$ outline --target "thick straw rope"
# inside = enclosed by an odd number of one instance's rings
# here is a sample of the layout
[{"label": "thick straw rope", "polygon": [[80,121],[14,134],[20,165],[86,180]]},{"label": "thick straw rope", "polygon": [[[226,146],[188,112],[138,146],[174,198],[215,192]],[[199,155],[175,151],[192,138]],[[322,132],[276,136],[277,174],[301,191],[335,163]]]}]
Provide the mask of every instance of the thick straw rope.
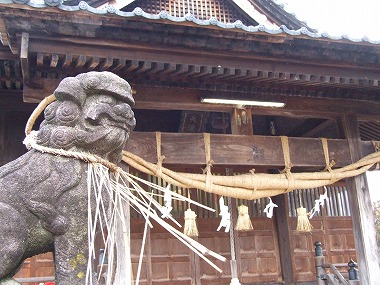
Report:
[{"label": "thick straw rope", "polygon": [[288,180],[288,186],[286,190],[286,192],[288,192],[294,189],[294,178],[292,173],[291,172],[292,164],[290,158],[290,149],[289,144],[288,137],[284,136],[281,136],[281,140],[283,152],[284,160],[285,167],[283,171],[281,171],[285,173]]},{"label": "thick straw rope", "polygon": [[213,162],[211,159],[211,143],[210,134],[208,133],[204,133],[204,141],[205,151],[206,163],[206,167],[204,171],[205,174],[206,172],[206,184],[207,192],[210,192],[212,188],[211,169]]},{"label": "thick straw rope", "polygon": [[48,105],[56,100],[54,93],[41,101],[36,108],[32,113],[28,120],[26,124],[25,131],[26,138],[24,141],[24,143],[28,149],[32,148],[37,150],[43,153],[49,153],[60,156],[71,157],[76,158],[82,160],[86,162],[95,163],[99,163],[107,167],[113,172],[117,172],[121,170],[117,165],[96,155],[82,152],[70,151],[62,149],[51,148],[43,146],[36,144],[37,132],[33,131],[32,130],[36,120],[46,107]]},{"label": "thick straw rope", "polygon": [[330,161],[329,155],[328,144],[327,139],[325,138],[321,138],[322,144],[325,160],[326,166],[324,170],[326,170],[330,172],[332,171],[332,167],[335,165],[335,161],[333,160]]},{"label": "thick straw rope", "polygon": [[[376,152],[380,152],[380,142],[378,142],[372,141],[375,151]],[[380,164],[378,161],[376,164],[376,170],[379,170],[380,168]]]},{"label": "thick straw rope", "polygon": [[161,155],[161,132],[156,132],[156,139],[157,157],[157,171],[156,176],[160,177],[162,174],[162,163],[165,158],[165,156],[163,155]]},{"label": "thick straw rope", "polygon": [[[304,173],[292,173],[289,150],[289,145],[287,137],[281,137],[284,155],[285,166],[284,173],[276,174],[254,173],[232,176],[217,176],[211,175],[211,170],[212,162],[210,152],[210,143],[209,134],[204,134],[205,142],[206,165],[205,174],[178,173],[170,170],[164,167],[159,163],[159,159],[157,164],[150,163],[135,155],[127,151],[123,151],[123,161],[127,163],[132,167],[147,174],[156,175],[173,185],[186,188],[195,188],[223,196],[250,200],[264,197],[268,197],[291,191],[295,189],[301,189],[314,188],[329,185],[339,180],[363,174],[375,164],[380,162],[380,151],[376,151],[354,163],[338,169],[327,168],[328,171]],[[54,154],[78,158],[87,161],[100,163],[108,167],[114,171],[118,171],[119,167],[99,157],[89,154],[60,150],[39,146],[35,144],[29,145],[37,150]],[[41,102],[33,113],[26,126],[26,134],[28,136],[36,119],[46,106],[54,100],[49,96]],[[326,161],[329,161],[327,148],[325,146],[324,153]],[[157,149],[158,158],[161,157],[161,145]]]},{"label": "thick straw rope", "polygon": [[[161,219],[155,211],[150,211],[150,203],[155,200],[149,199],[149,205],[146,205],[146,197],[141,187],[137,185],[135,181],[120,168],[116,165],[95,155],[79,152],[51,148],[38,145],[36,141],[38,132],[32,130],[34,124],[39,114],[43,111],[46,106],[55,100],[55,96],[51,96],[40,103],[28,121],[25,129],[26,137],[24,142],[29,149],[33,148],[41,152],[76,158],[84,161],[89,162],[89,169],[96,168],[101,164],[108,168],[105,177],[108,177],[108,169],[114,171],[116,180],[111,183],[102,183],[95,186],[101,191],[104,185],[112,186],[109,190],[113,188],[118,200],[114,202],[115,210],[111,218],[115,219],[115,212],[123,214],[123,209],[117,206],[128,200],[147,220],[148,223],[150,217],[161,225],[185,245],[197,254],[217,271],[223,272],[204,255],[208,254],[222,261],[226,260],[224,257],[208,249],[202,245],[186,236]],[[125,247],[125,228],[123,224],[121,232],[119,224],[110,228],[107,227],[108,237],[113,237],[110,241],[110,257],[114,255],[113,251],[116,247],[120,247],[119,241],[124,240]],[[114,284],[129,284],[129,278],[124,273],[125,267],[121,264],[126,261],[125,255],[119,255],[120,251],[117,251],[117,266]],[[140,194],[132,199],[127,197],[131,194],[128,185],[125,191],[120,191],[124,186],[125,182],[132,185],[134,189]],[[113,277],[114,267],[109,265],[107,275],[107,284],[110,284]],[[89,213],[89,233],[95,231],[91,226],[92,217]],[[89,190],[91,187],[92,171],[89,171],[88,182]],[[92,284],[91,278],[92,274],[88,274],[89,281],[86,276],[86,284]],[[123,234],[121,239],[119,235],[115,240],[113,234]],[[91,272],[91,261],[89,263],[87,272]],[[158,147],[158,155],[161,159],[160,151],[160,147]],[[161,166],[155,165],[157,171]],[[193,201],[194,204],[205,207]],[[157,144],[160,145],[159,135]],[[88,246],[91,250],[90,257],[92,253],[92,247]],[[96,215],[100,212],[99,206]],[[118,180],[123,175],[122,181]],[[108,246],[108,241],[104,241]],[[177,195],[182,199],[181,195]],[[89,202],[89,209],[91,207]],[[121,221],[123,223],[124,217]],[[91,237],[89,241],[91,244]]]}]

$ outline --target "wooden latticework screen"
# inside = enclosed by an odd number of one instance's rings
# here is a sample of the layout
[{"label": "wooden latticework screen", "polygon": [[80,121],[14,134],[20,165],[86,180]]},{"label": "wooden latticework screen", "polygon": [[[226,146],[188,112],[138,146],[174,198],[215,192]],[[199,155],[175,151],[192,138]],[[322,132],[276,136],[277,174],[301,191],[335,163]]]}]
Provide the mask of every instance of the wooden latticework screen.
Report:
[{"label": "wooden latticework screen", "polygon": [[320,196],[326,192],[328,198],[324,205],[319,213],[316,213],[316,216],[351,216],[351,212],[349,204],[348,192],[347,188],[341,185],[334,185],[326,187],[326,190],[323,187],[307,189],[300,190],[296,190],[288,194],[288,199],[289,211],[290,217],[297,217],[296,210],[300,204],[300,199],[302,199],[302,203],[305,208],[309,211],[314,207],[315,200],[319,199]]},{"label": "wooden latticework screen", "polygon": [[215,18],[224,23],[231,23],[239,20],[248,25],[256,25],[258,24],[244,14],[240,12],[226,0],[156,0],[144,1],[138,0],[123,8],[124,11],[131,11],[135,8],[138,7],[142,8],[146,13],[157,14],[163,11],[168,12],[171,16],[182,17],[189,13],[190,13],[200,20],[208,20],[211,18]]},{"label": "wooden latticework screen", "polygon": [[[315,279],[314,248],[314,242],[321,241],[326,261],[330,263],[348,263],[350,259],[356,260],[356,254],[350,205],[349,206],[348,189],[342,184],[337,184],[322,188],[317,188],[296,190],[288,194],[288,200],[290,235],[293,265],[293,272],[297,282],[303,282]],[[320,197],[326,190],[328,198],[323,207],[310,221],[313,227],[312,233],[301,233],[296,231],[297,223],[296,209],[300,204],[300,199],[302,199],[302,203],[308,212],[314,207],[314,201]],[[345,273],[348,268],[342,268]]]},{"label": "wooden latticework screen", "polygon": [[[299,205],[299,198],[298,191],[288,194],[288,205],[289,215],[288,220],[291,255],[295,279],[299,282],[307,282],[315,280],[314,248],[314,241],[322,242],[326,259],[333,263],[343,263],[348,262],[350,258],[356,259],[353,230],[346,188],[334,185],[327,187],[329,201],[325,205],[320,215],[315,216],[311,221],[314,228],[311,233],[301,233],[296,231],[297,218],[294,211]],[[180,242],[159,225],[153,223],[154,227],[148,228],[140,281],[140,285],[203,284],[209,285],[216,284],[229,284],[231,279],[231,269],[228,261],[224,263],[214,260],[222,269],[224,273],[219,273],[194,254]],[[244,283],[277,283],[282,282],[278,237],[286,233],[277,231],[275,218],[268,219],[263,212],[268,202],[268,197],[250,201],[235,199],[236,207],[242,204],[247,204],[254,230],[246,232],[235,232],[234,241],[240,281]],[[186,196],[190,194],[191,198],[216,210],[212,212],[194,206],[197,216],[197,222],[199,233],[198,241],[210,249],[223,255],[229,260],[231,256],[231,244],[230,235],[222,230],[216,231],[220,221],[219,196],[195,189],[187,189],[171,186],[171,190]],[[45,254],[28,259],[17,277],[40,276],[53,276],[54,269],[51,255]],[[145,225],[145,220],[135,211],[131,209],[131,242],[132,264],[135,274],[137,269]],[[325,191],[321,188],[300,190],[304,205],[309,212],[315,201]],[[184,225],[184,212],[188,207],[187,202],[173,201],[173,215],[180,224]],[[159,185],[166,187],[166,182],[156,177],[139,173],[131,169],[132,173]],[[105,247],[99,240],[98,248]],[[147,188],[148,193],[152,190]]]}]

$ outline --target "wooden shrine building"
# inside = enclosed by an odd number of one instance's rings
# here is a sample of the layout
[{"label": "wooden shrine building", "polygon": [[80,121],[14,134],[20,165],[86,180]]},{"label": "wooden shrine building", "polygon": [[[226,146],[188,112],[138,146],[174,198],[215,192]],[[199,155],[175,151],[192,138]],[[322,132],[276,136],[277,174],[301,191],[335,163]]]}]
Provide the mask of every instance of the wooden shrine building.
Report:
[{"label": "wooden shrine building", "polygon": [[[161,132],[162,153],[165,157],[164,166],[177,171],[201,173],[206,164],[203,133],[211,133],[212,174],[231,175],[248,172],[275,173],[285,168],[280,136],[288,136],[293,171],[320,171],[327,166],[320,138],[327,138],[329,158],[335,161],[335,167],[345,166],[374,151],[373,141],[380,141],[380,42],[319,34],[287,12],[275,0],[110,0],[90,0],[86,2],[74,0],[0,0],[0,165],[4,164],[26,152],[22,144],[26,120],[39,101],[53,92],[61,79],[89,71],[110,71],[127,80],[134,90],[136,127],[127,146],[130,151],[153,163],[157,163],[156,132]],[[323,188],[303,189],[272,197],[277,206],[273,218],[268,219],[263,212],[268,197],[252,201],[233,200],[233,211],[240,204],[248,205],[254,229],[248,232],[216,232],[220,219],[217,213],[210,213],[196,208],[200,243],[231,259],[231,247],[235,254],[239,280],[243,284],[315,284],[314,242],[321,241],[326,259],[332,263],[346,263],[352,258],[358,262],[362,285],[375,285],[380,278],[380,272],[370,198],[365,175],[340,181],[327,187],[329,201],[311,221],[314,228],[309,234],[296,232],[296,211],[301,199],[308,210],[312,208],[316,199],[325,192]],[[141,284],[229,284],[231,279],[230,263],[218,264],[224,271],[221,275],[191,253],[174,238],[158,226],[149,231],[143,262]],[[50,254],[29,258],[18,274],[19,277],[55,275]],[[145,219],[131,211],[131,222],[133,263],[137,265]],[[203,103],[206,98],[249,100],[285,103],[281,108]],[[219,197],[190,188],[191,197],[208,206],[217,207]],[[176,203],[173,214],[182,223],[186,204]],[[145,175],[146,179],[161,183],[159,179]],[[184,193],[189,189],[173,189]]]}]

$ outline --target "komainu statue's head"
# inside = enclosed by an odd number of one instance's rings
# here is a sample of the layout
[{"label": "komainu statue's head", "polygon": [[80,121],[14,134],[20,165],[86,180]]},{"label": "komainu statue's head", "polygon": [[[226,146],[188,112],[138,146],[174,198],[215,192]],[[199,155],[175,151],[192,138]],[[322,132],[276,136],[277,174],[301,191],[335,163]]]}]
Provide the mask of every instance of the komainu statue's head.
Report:
[{"label": "komainu statue's head", "polygon": [[121,158],[121,152],[128,138],[136,123],[133,112],[130,106],[134,104],[131,88],[127,81],[110,72],[88,72],[76,76],[64,78],[54,92],[57,100],[49,105],[45,110],[45,119],[41,124],[37,139],[37,143],[45,146],[62,149],[86,152],[98,155],[112,162],[118,162]]}]

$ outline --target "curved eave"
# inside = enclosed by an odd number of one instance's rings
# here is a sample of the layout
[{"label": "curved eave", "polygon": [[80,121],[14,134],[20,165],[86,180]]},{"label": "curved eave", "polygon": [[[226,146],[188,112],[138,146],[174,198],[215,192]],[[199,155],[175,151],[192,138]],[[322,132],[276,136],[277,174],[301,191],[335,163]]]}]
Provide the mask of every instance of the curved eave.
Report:
[{"label": "curved eave", "polygon": [[260,11],[265,15],[273,22],[279,26],[284,25],[291,29],[295,30],[299,29],[303,27],[307,28],[311,32],[316,32],[316,30],[310,27],[304,22],[298,19],[295,14],[289,13],[282,8],[285,6],[276,0],[249,0],[253,6]]},{"label": "curved eave", "polygon": [[27,5],[34,8],[40,9],[56,7],[58,9],[68,12],[74,12],[83,11],[98,15],[114,15],[125,18],[136,18],[141,17],[149,20],[160,21],[169,21],[175,23],[191,23],[200,26],[215,26],[225,30],[235,29],[251,33],[258,33],[270,35],[288,35],[296,37],[304,37],[316,39],[338,41],[347,41],[355,43],[367,43],[376,45],[380,44],[380,40],[372,40],[366,37],[360,38],[352,38],[346,35],[338,36],[332,36],[326,33],[316,33],[309,31],[305,26],[297,30],[288,29],[285,25],[282,25],[278,28],[269,28],[264,25],[250,26],[246,26],[240,21],[236,21],[232,23],[225,23],[221,22],[215,18],[211,18],[208,20],[200,20],[190,13],[187,14],[183,17],[177,17],[170,15],[167,11],[162,11],[158,14],[152,14],[144,12],[141,8],[136,8],[131,12],[125,12],[108,5],[107,9],[99,9],[92,7],[85,2],[80,2],[79,5],[73,6],[69,6],[61,4],[55,6],[51,5],[36,3],[30,1],[26,3],[19,3],[25,0],[15,0],[18,4],[11,0],[0,0],[0,4],[7,5],[17,4],[19,6]]}]

